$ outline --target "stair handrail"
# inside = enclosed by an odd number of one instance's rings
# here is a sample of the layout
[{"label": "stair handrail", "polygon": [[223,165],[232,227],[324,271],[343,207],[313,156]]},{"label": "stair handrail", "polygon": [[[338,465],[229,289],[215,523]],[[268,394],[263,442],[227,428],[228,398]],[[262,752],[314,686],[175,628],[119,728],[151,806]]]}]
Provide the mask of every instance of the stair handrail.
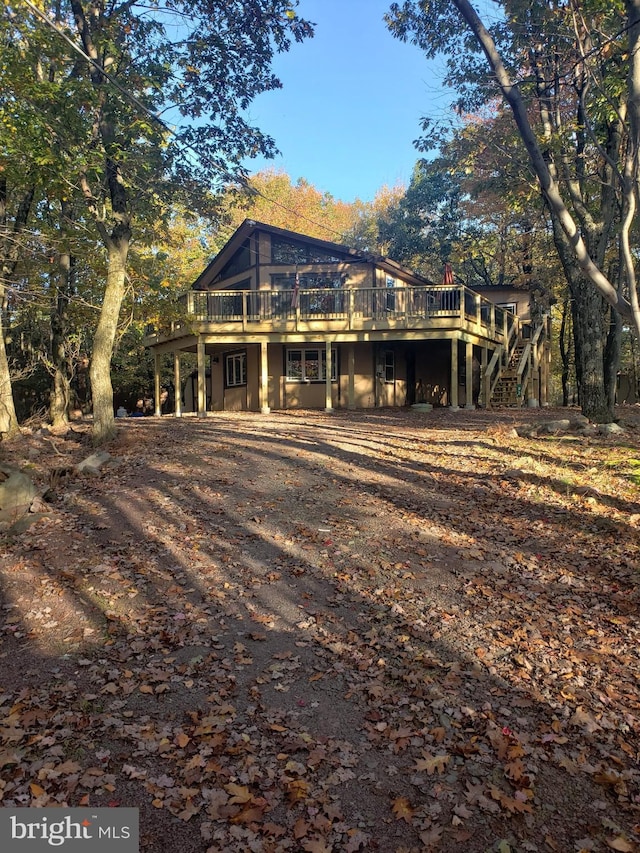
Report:
[{"label": "stair handrail", "polygon": [[531,373],[530,369],[530,365],[532,346],[532,342],[528,341],[522,352],[518,365],[516,376],[517,385],[520,386],[520,395],[524,400]]},{"label": "stair handrail", "polygon": [[491,358],[483,372],[483,377],[481,383],[483,405],[487,407],[492,397],[496,386],[501,376],[501,372],[500,365],[504,349],[504,345],[499,345],[494,351]]},{"label": "stair handrail", "polygon": [[504,359],[504,366],[508,366],[512,356],[517,346],[518,342],[521,338],[521,328],[517,317],[514,317],[515,322],[511,326],[506,337],[503,351]]}]

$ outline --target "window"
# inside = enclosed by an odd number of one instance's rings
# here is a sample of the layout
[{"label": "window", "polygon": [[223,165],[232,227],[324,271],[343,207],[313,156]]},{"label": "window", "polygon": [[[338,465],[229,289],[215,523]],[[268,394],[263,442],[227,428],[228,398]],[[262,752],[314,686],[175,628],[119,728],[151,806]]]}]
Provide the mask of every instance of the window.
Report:
[{"label": "window", "polygon": [[[311,314],[328,314],[345,313],[347,302],[345,291],[341,289],[344,284],[344,277],[339,273],[306,273],[298,275],[298,284],[301,292],[298,301],[300,311],[303,316]],[[294,290],[296,278],[295,274],[271,274],[271,282],[273,290]]]},{"label": "window", "polygon": [[386,277],[386,286],[387,290],[386,295],[386,303],[385,307],[387,311],[395,311],[396,305],[396,294],[394,290],[395,284],[395,280],[391,277]]},{"label": "window", "polygon": [[[286,349],[286,377],[288,381],[307,382],[324,382],[326,378],[326,348],[306,348]],[[337,352],[332,347],[331,354],[332,366],[331,381],[337,381]]]},{"label": "window", "polygon": [[[304,273],[298,275],[298,280],[300,288],[305,289],[334,289],[342,287],[344,283],[344,277],[339,273]],[[295,274],[283,274],[279,273],[271,275],[271,280],[272,288],[276,290],[294,289],[296,276]]]},{"label": "window", "polygon": [[496,303],[497,307],[510,312],[515,315],[517,312],[517,304],[511,302],[509,303]]},{"label": "window", "polygon": [[248,269],[251,265],[251,250],[250,241],[246,240],[242,245],[225,265],[216,278],[216,282],[231,277]]},{"label": "window", "polygon": [[272,264],[301,264],[324,263],[336,263],[344,260],[344,256],[335,254],[330,251],[326,251],[306,243],[279,239],[274,236],[271,243],[272,255]]},{"label": "window", "polygon": [[246,385],[247,381],[246,352],[238,352],[226,356],[225,363],[225,378],[227,387],[234,387]]},{"label": "window", "polygon": [[388,350],[384,352],[384,373],[383,377],[385,382],[392,383],[395,381],[395,352]]}]

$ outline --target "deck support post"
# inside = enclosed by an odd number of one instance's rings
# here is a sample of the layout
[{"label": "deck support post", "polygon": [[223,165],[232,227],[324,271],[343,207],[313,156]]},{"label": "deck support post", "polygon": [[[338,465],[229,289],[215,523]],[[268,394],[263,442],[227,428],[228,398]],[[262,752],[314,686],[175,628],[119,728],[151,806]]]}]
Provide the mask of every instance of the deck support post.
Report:
[{"label": "deck support post", "polygon": [[459,407],[459,380],[458,357],[458,338],[456,334],[451,340],[451,355],[450,398],[450,409],[457,410]]},{"label": "deck support post", "polygon": [[536,347],[532,347],[532,350],[530,360],[531,393],[527,401],[528,408],[539,408],[540,376],[540,368],[538,355]]},{"label": "deck support post", "polygon": [[174,354],[174,377],[175,399],[175,406],[174,410],[175,416],[178,418],[182,416],[181,397],[181,378],[180,351],[175,349]]},{"label": "deck support post", "polygon": [[465,367],[466,371],[465,376],[465,409],[476,409],[473,400],[473,344],[470,342],[466,342],[465,359]]},{"label": "deck support post", "polygon": [[268,371],[268,342],[264,340],[260,342],[260,369],[259,398],[260,412],[263,414],[269,414],[270,410],[268,398],[268,382],[269,378]]},{"label": "deck support post", "polygon": [[348,347],[347,355],[348,367],[348,380],[347,403],[348,409],[353,410],[355,409],[355,348],[352,342]]},{"label": "deck support post", "polygon": [[488,357],[488,345],[484,344],[482,348],[481,361],[481,381],[482,403],[483,407],[487,410],[490,406],[490,378],[487,371],[489,358]]},{"label": "deck support post", "polygon": [[198,335],[197,344],[197,393],[198,397],[197,406],[197,416],[203,418],[207,416],[206,407],[206,379],[205,356],[205,343],[202,337]]},{"label": "deck support post", "polygon": [[161,416],[161,404],[160,400],[161,392],[161,357],[157,350],[154,354],[154,405],[155,409],[154,414],[157,416]]},{"label": "deck support post", "polygon": [[326,356],[325,395],[325,411],[329,412],[333,412],[332,399],[332,385],[331,381],[332,375],[332,351],[331,340],[325,341]]}]

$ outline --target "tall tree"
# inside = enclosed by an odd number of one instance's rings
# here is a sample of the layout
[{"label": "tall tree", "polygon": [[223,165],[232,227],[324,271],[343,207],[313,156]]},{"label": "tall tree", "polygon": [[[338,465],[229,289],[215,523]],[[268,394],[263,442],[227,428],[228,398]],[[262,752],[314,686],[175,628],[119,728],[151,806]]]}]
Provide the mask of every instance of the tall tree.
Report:
[{"label": "tall tree", "polygon": [[252,175],[247,182],[247,192],[235,197],[229,227],[233,229],[246,217],[266,222],[274,226],[304,233],[324,240],[335,241],[352,226],[355,216],[353,206],[335,199],[331,195],[316,188],[304,178],[298,178],[294,183],[286,172],[267,169]]},{"label": "tall tree", "polygon": [[[573,0],[567,4],[546,0],[503,0],[496,4],[498,19],[488,28],[467,0],[393,3],[387,21],[396,36],[417,42],[428,54],[446,53],[449,64],[449,82],[457,87],[463,104],[481,105],[499,93],[511,111],[553,223],[556,248],[572,293],[577,365],[583,411],[595,420],[607,421],[613,417],[612,396],[606,380],[615,348],[615,323],[609,313],[609,307],[640,328],[640,314],[631,239],[636,220],[640,174],[640,1]],[[483,73],[482,57],[488,67],[490,74]]]},{"label": "tall tree", "polygon": [[460,182],[460,176],[456,174],[451,162],[442,156],[434,160],[419,160],[414,168],[410,183],[405,193],[396,205],[389,208],[381,218],[379,224],[379,235],[390,256],[436,281],[441,277],[444,265],[452,260],[453,245],[459,236],[463,217],[460,205],[462,192]]},{"label": "tall tree", "polygon": [[[288,49],[292,39],[301,40],[313,32],[310,24],[296,15],[294,3],[284,0],[175,0],[154,4],[152,10],[142,3],[107,4],[93,0],[64,0],[55,4],[57,25],[28,0],[21,1],[27,8],[19,28],[34,33],[54,29],[69,53],[61,63],[37,38],[30,38],[27,69],[45,66],[52,70],[45,80],[36,79],[29,97],[39,98],[43,89],[65,94],[67,106],[49,120],[54,152],[66,165],[69,193],[83,200],[82,224],[91,226],[102,244],[107,269],[100,314],[93,342],[90,367],[94,414],[94,441],[98,444],[111,436],[114,428],[110,365],[127,278],[129,252],[133,239],[143,240],[152,233],[151,224],[169,216],[171,205],[181,200],[194,210],[210,204],[209,190],[241,172],[240,165],[247,157],[275,152],[274,142],[245,120],[247,106],[258,93],[281,85],[270,69],[274,53]],[[167,113],[176,127],[172,132],[156,116]]]},{"label": "tall tree", "polygon": [[26,227],[33,202],[34,188],[30,186],[13,188],[14,204],[12,211],[11,196],[5,171],[0,173],[0,334],[0,438],[15,436],[19,430],[17,416],[13,398],[10,368],[6,348],[6,334],[9,303],[8,292],[14,280],[21,249],[21,238]]}]

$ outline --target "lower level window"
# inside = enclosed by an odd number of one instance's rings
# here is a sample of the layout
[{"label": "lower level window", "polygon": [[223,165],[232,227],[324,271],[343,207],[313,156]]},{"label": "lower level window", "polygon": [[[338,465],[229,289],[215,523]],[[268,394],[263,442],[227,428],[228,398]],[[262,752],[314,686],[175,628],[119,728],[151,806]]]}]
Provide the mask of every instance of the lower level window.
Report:
[{"label": "lower level window", "polygon": [[227,355],[225,360],[226,370],[225,375],[227,387],[233,387],[246,385],[247,381],[246,352],[240,352]]},{"label": "lower level window", "polygon": [[393,383],[395,380],[395,356],[394,351],[387,350],[384,354],[384,381],[388,383]]},{"label": "lower level window", "polygon": [[[326,381],[326,348],[296,348],[287,350],[286,369],[287,380],[303,382],[321,382]],[[337,381],[337,356],[336,349],[331,349],[331,381]]]}]

